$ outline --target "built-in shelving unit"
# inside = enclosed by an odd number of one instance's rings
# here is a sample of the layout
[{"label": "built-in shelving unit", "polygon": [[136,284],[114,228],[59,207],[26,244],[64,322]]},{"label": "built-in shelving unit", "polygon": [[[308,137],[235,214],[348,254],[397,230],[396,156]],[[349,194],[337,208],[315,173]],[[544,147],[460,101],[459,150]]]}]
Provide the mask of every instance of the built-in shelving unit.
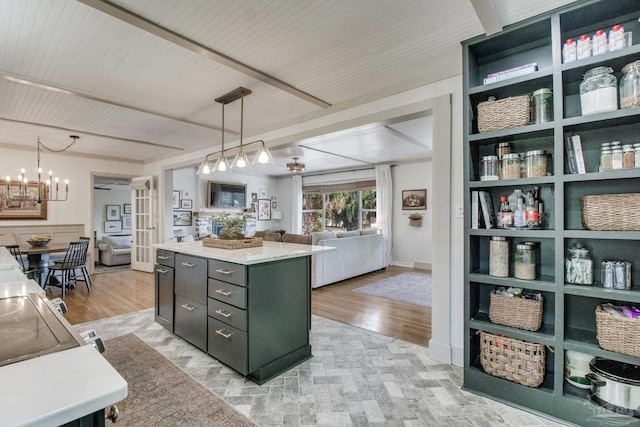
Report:
[{"label": "built-in shelving unit", "polygon": [[[495,35],[476,38],[463,43],[464,90],[465,180],[465,389],[486,395],[516,406],[581,426],[600,426],[604,419],[598,416],[605,410],[588,400],[588,392],[574,387],[564,381],[564,351],[573,350],[640,366],[640,359],[599,348],[596,336],[595,308],[603,302],[640,304],[640,232],[592,231],[584,228],[581,219],[580,198],[588,194],[640,193],[640,168],[599,172],[600,143],[619,140],[626,144],[640,142],[640,107],[586,116],[581,115],[579,86],[585,72],[597,66],[610,66],[620,82],[622,66],[640,59],[640,2],[629,0],[581,2],[512,26]],[[547,346],[545,380],[541,386],[532,388],[489,375],[481,368],[479,331],[503,335]],[[531,190],[534,185],[540,186],[547,216],[545,230],[471,229],[471,192],[477,190],[488,192],[496,209],[501,195],[509,195],[514,189]],[[498,99],[531,93],[539,88],[552,88],[554,97],[554,116],[551,122],[481,133],[477,129],[477,105],[493,95]],[[540,291],[544,298],[542,328],[534,332],[493,324],[489,318],[490,292],[497,286],[511,286]],[[494,153],[498,142],[511,142],[518,153],[541,148],[551,155],[550,175],[546,177],[492,181],[480,181],[480,158]],[[512,256],[515,244],[525,241],[538,242],[539,276],[534,281],[489,276],[489,242],[492,236],[509,237]],[[633,46],[587,59],[563,64],[561,54],[564,41],[621,23],[635,38]],[[576,242],[581,242],[589,249],[594,265],[593,274],[596,284],[592,286],[564,284],[564,258],[569,247]],[[609,258],[632,262],[632,290],[604,289],[600,283],[600,262]],[[580,133],[587,174],[571,174],[567,167],[563,137],[568,133]],[[538,72],[486,85],[482,84],[487,74],[537,61]],[[640,420],[628,417],[629,425],[640,425]],[[513,272],[513,256],[510,267]]]}]

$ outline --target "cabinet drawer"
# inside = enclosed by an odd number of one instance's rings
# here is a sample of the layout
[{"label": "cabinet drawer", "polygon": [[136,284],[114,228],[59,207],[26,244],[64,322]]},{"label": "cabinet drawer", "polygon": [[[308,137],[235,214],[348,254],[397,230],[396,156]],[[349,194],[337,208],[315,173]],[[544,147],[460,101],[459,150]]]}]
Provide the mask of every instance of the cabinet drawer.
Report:
[{"label": "cabinet drawer", "polygon": [[248,374],[247,333],[239,330],[230,326],[211,317],[208,317],[208,353],[213,357],[235,370],[244,375]]},{"label": "cabinet drawer", "polygon": [[179,254],[179,253],[175,255],[175,293],[189,299],[204,305],[207,303],[207,259]]},{"label": "cabinet drawer", "polygon": [[207,349],[207,310],[206,306],[176,294],[175,299],[174,328],[174,333],[204,351]]},{"label": "cabinet drawer", "polygon": [[174,252],[169,251],[160,249],[158,249],[156,253],[156,263],[161,265],[173,267],[174,265]]},{"label": "cabinet drawer", "polygon": [[215,299],[246,310],[247,305],[246,288],[238,286],[210,278],[208,281],[208,296]]},{"label": "cabinet drawer", "polygon": [[246,278],[246,267],[243,265],[237,264],[216,260],[209,260],[209,277],[226,282],[235,284],[241,286],[245,286]]},{"label": "cabinet drawer", "polygon": [[171,331],[173,331],[174,290],[174,268],[156,264],[155,269],[155,321]]},{"label": "cabinet drawer", "polygon": [[247,330],[247,311],[210,298],[208,304],[208,315],[227,324],[243,331]]}]

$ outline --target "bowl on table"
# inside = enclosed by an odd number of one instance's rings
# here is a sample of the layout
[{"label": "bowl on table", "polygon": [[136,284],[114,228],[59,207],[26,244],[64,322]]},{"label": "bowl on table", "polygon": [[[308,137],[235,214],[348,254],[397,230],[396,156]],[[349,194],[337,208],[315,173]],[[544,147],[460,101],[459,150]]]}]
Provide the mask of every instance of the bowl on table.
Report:
[{"label": "bowl on table", "polygon": [[43,247],[47,245],[51,240],[50,239],[42,240],[38,239],[38,240],[29,239],[31,240],[27,240],[27,241],[31,246],[36,247]]}]

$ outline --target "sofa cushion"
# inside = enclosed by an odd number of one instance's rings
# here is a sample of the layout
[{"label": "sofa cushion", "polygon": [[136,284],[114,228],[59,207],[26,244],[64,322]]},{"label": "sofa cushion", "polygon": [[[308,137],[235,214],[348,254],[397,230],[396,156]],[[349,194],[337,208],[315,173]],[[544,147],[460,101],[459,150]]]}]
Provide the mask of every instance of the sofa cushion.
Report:
[{"label": "sofa cushion", "polygon": [[103,236],[102,241],[107,244],[111,245],[113,249],[131,249],[131,236]]},{"label": "sofa cushion", "polygon": [[131,251],[131,248],[124,248],[120,249],[114,249],[112,252],[114,256],[121,255],[130,255]]},{"label": "sofa cushion", "polygon": [[359,231],[361,236],[368,235],[378,234],[378,230],[376,229],[364,229]]},{"label": "sofa cushion", "polygon": [[316,245],[322,240],[333,239],[337,238],[337,236],[336,232],[327,231],[325,232],[312,232],[312,245]]},{"label": "sofa cushion", "polygon": [[303,244],[311,245],[312,243],[312,236],[310,235],[304,235],[292,233],[285,233],[282,237],[282,241],[286,243],[290,243]]},{"label": "sofa cushion", "polygon": [[345,231],[337,232],[337,238],[353,237],[357,237],[360,236],[360,232],[357,230],[353,231]]}]

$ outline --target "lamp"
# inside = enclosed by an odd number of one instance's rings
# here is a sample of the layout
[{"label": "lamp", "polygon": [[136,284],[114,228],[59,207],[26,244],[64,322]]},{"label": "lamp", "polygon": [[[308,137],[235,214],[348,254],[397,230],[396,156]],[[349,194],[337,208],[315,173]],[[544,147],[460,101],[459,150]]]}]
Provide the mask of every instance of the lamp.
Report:
[{"label": "lamp", "polygon": [[275,162],[269,150],[265,145],[264,141],[261,140],[253,142],[261,142],[262,145],[257,152],[252,164],[260,164],[264,165],[266,164],[275,165]]},{"label": "lamp", "polygon": [[65,189],[64,199],[61,197],[60,184],[60,178],[53,176],[53,172],[49,169],[48,178],[44,183],[46,186],[46,191],[43,198],[42,189],[42,174],[43,170],[40,163],[40,156],[42,149],[52,153],[59,153],[67,150],[76,143],[80,136],[70,135],[72,142],[62,149],[56,150],[47,147],[42,143],[38,136],[37,143],[37,193],[30,196],[28,189],[29,180],[26,176],[26,171],[22,167],[16,181],[18,189],[17,195],[11,193],[11,183],[12,179],[10,175],[5,176],[5,190],[6,194],[0,196],[4,196],[8,201],[21,202],[32,202],[33,205],[50,201],[66,201],[68,197],[69,183],[68,179],[64,179]]},{"label": "lamp", "polygon": [[249,162],[247,157],[243,150],[243,144],[242,146],[243,138],[243,105],[244,95],[242,89],[240,92],[241,107],[240,110],[240,147],[239,151],[231,164],[231,168],[245,168],[250,169],[251,165]]},{"label": "lamp", "polygon": [[203,168],[203,173],[209,173],[205,171],[209,168],[211,172],[224,172],[228,171],[230,167],[228,162],[224,155],[224,138],[225,134],[224,115],[224,103],[222,103],[222,128],[221,149],[221,153],[214,166],[213,169],[210,169],[210,163],[206,162]]},{"label": "lamp", "polygon": [[304,172],[306,166],[302,163],[298,163],[297,161],[298,159],[299,158],[295,157],[293,158],[294,162],[292,163],[287,163],[286,166],[286,171],[290,173],[295,174]]}]

